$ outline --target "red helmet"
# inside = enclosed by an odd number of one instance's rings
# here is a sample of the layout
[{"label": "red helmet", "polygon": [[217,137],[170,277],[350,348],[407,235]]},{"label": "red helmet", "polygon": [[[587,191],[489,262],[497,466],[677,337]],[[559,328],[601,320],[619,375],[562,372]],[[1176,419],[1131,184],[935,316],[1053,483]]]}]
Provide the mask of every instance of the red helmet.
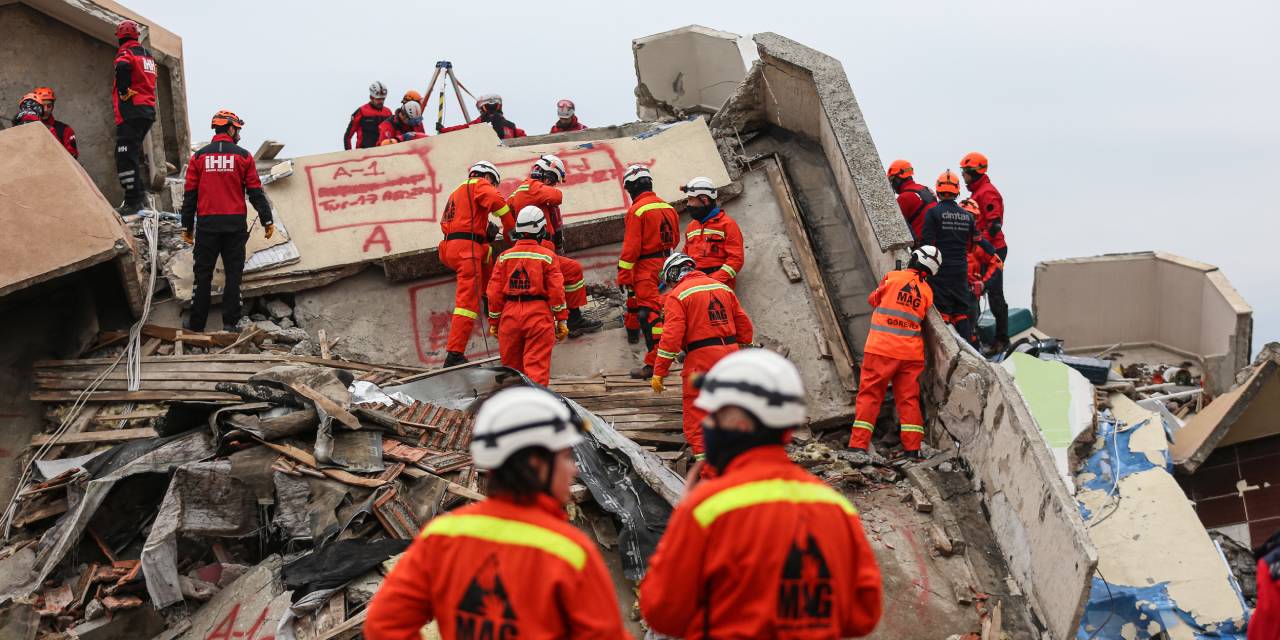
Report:
[{"label": "red helmet", "polygon": [[211,123],[212,128],[216,128],[227,125],[231,125],[242,129],[245,123],[237,115],[230,111],[224,109],[217,112],[213,117]]},{"label": "red helmet", "polygon": [[137,22],[127,19],[118,24],[115,34],[117,38],[122,40],[127,39],[140,39],[140,28]]},{"label": "red helmet", "polygon": [[899,178],[903,179],[912,177],[914,172],[912,165],[907,160],[899,159],[892,162],[888,170],[887,174],[889,178]]}]

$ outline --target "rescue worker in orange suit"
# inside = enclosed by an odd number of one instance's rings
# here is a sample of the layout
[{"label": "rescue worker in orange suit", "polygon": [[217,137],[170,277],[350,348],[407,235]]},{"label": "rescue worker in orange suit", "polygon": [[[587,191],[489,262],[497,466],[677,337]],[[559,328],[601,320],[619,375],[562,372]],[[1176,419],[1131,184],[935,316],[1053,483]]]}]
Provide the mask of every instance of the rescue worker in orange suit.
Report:
[{"label": "rescue worker in orange suit", "polygon": [[691,470],[685,496],[678,502],[639,589],[639,608],[650,628],[663,635],[694,640],[713,638],[779,638],[834,639],[864,636],[873,631],[882,614],[882,578],[854,505],[843,495],[790,460],[783,446],[793,429],[806,425],[805,392],[798,370],[785,357],[762,349],[747,349],[724,357],[704,376],[697,405],[708,414],[703,423],[708,463],[721,469],[717,478],[699,481],[699,469]]},{"label": "rescue worker in orange suit", "polygon": [[1265,543],[1253,551],[1257,561],[1256,575],[1257,605],[1249,622],[1247,632],[1247,640],[1274,640],[1280,637],[1280,531],[1270,537]]},{"label": "rescue worker in orange suit", "polygon": [[488,498],[431,519],[387,576],[370,603],[362,634],[366,640],[419,640],[421,628],[434,619],[443,639],[481,639],[587,638],[603,640],[627,640],[611,578],[596,545],[570,522],[564,506],[571,500],[570,486],[577,473],[572,448],[583,441],[583,422],[561,399],[542,389],[520,386],[501,390],[483,402],[477,411],[470,450],[476,467],[488,471]]},{"label": "rescue worker in orange suit", "polygon": [[501,360],[504,365],[522,372],[533,381],[544,386],[549,385],[552,348],[555,342],[568,336],[564,283],[554,251],[540,244],[546,237],[546,217],[538,207],[530,205],[520,210],[514,230],[515,244],[500,255],[489,280],[488,291],[490,333],[498,338]]},{"label": "rescue worker in orange suit", "polygon": [[959,177],[947,169],[938,179],[935,185],[940,202],[927,213],[921,239],[924,244],[933,246],[943,255],[943,261],[939,270],[929,281],[935,296],[935,305],[947,323],[952,325],[961,337],[972,343],[976,318],[971,313],[971,308],[977,301],[969,279],[969,256],[975,244],[993,255],[996,250],[978,233],[973,216],[956,203],[959,192]]},{"label": "rescue worker in orange suit", "polygon": [[587,319],[582,312],[587,303],[587,294],[583,269],[580,262],[564,255],[563,222],[560,209],[563,199],[563,192],[554,185],[562,184],[566,174],[564,164],[556,155],[544,154],[534,163],[529,177],[520,184],[507,199],[512,211],[521,211],[527,206],[535,206],[543,212],[547,222],[547,237],[542,240],[542,245],[555,253],[558,267],[564,278],[570,337],[578,337],[585,333],[597,331],[602,328],[602,322]]},{"label": "rescue worker in orange suit", "polygon": [[738,224],[719,207],[716,200],[718,193],[710,179],[705,177],[694,177],[682,190],[686,195],[685,211],[692,218],[685,231],[685,246],[683,252],[695,260],[698,269],[716,280],[734,288],[737,275],[743,267],[745,260],[744,242]]},{"label": "rescue worker in orange suit", "polygon": [[501,96],[496,94],[487,94],[479,97],[475,103],[480,115],[470,122],[449,127],[443,127],[438,121],[436,125],[438,133],[445,133],[465,129],[473,125],[484,123],[490,123],[500,140],[527,136],[525,131],[506,119],[503,113],[503,101]]},{"label": "rescue worker in orange suit", "polygon": [[502,223],[502,230],[510,233],[515,224],[509,207],[497,188],[501,180],[498,170],[489,161],[479,161],[470,167],[469,178],[451,193],[440,222],[444,238],[439,247],[441,262],[456,273],[455,305],[452,315],[446,348],[445,368],[468,362],[464,354],[481,308],[481,298],[487,286],[493,258],[491,244],[500,232],[498,226],[489,221],[489,216],[497,217]]},{"label": "rescue worker in orange suit", "polygon": [[664,324],[650,385],[656,394],[665,390],[664,380],[675,358],[684,350],[686,355],[683,365],[682,425],[685,438],[697,460],[703,459],[705,451],[700,424],[707,413],[694,404],[699,392],[695,382],[717,362],[753,340],[753,325],[741,306],[732,288],[697,270],[693,258],[681,253],[674,253],[666,260],[662,268],[663,279],[671,288],[666,295],[663,312]]},{"label": "rescue worker in orange suit", "polygon": [[[966,186],[972,197],[977,203],[980,211],[977,224],[979,230],[994,247],[1001,262],[1007,261],[1007,247],[1003,231],[1004,206],[1002,197],[987,175],[988,161],[985,155],[972,151],[961,159],[960,165]],[[993,351],[1003,351],[1008,345],[1008,306],[1003,289],[1003,271],[999,271],[990,281],[985,289],[990,309],[995,320],[995,335]]]},{"label": "rescue worker in orange suit", "polygon": [[919,245],[926,213],[936,205],[937,198],[929,188],[914,181],[914,168],[907,160],[899,159],[892,162],[887,172],[890,183],[897,195],[897,202],[900,209],[917,245]]},{"label": "rescue worker in orange suit", "polygon": [[421,106],[416,102],[409,101],[397,110],[392,118],[379,123],[379,145],[392,144],[427,136],[425,133],[419,133],[413,129],[416,123],[419,127],[422,123],[422,115]]},{"label": "rescue worker in orange suit", "polygon": [[35,122],[42,122],[44,112],[44,108],[34,92],[24,95],[19,102],[17,111],[11,121],[13,126]]},{"label": "rescue worker in orange suit", "polygon": [[562,99],[557,102],[557,121],[550,130],[552,134],[557,133],[578,131],[588,128],[577,119],[575,103],[568,99]]},{"label": "rescue worker in orange suit", "polygon": [[376,81],[369,86],[369,102],[358,107],[351,116],[343,136],[343,149],[348,150],[353,148],[352,139],[354,135],[354,148],[360,149],[376,147],[379,143],[380,137],[380,125],[393,117],[392,112],[384,105],[387,92],[385,85],[381,81]]},{"label": "rescue worker in orange suit", "polygon": [[38,87],[32,92],[41,103],[44,109],[42,121],[53,135],[64,147],[72,157],[77,159],[79,155],[75,132],[71,126],[54,118],[54,111],[56,99],[53,89],[49,87]]},{"label": "rescue worker in orange suit", "polygon": [[919,449],[924,437],[923,417],[919,401],[919,377],[923,371],[925,362],[922,328],[924,319],[933,303],[933,291],[926,280],[939,271],[943,257],[935,247],[924,245],[913,251],[907,268],[887,273],[878,288],[868,296],[868,303],[873,309],[870,329],[866,342],[855,406],[855,415],[849,447],[857,451],[867,452],[888,383],[892,382],[900,426],[900,440],[907,458],[920,458]]},{"label": "rescue worker in orange suit", "polygon": [[[977,323],[981,313],[980,301],[992,277],[1003,269],[1003,263],[999,256],[983,247],[992,245],[988,243],[975,243],[971,245],[968,257],[968,280],[974,296],[970,309],[970,316],[973,320],[973,337],[970,341],[973,345],[978,345]],[[979,214],[979,208],[976,202],[971,198],[967,198],[959,204],[963,209],[971,214],[976,220]]]},{"label": "rescue worker in orange suit", "polygon": [[652,375],[658,337],[661,333],[660,315],[663,307],[660,298],[658,285],[663,262],[678,245],[679,215],[672,206],[659,198],[653,191],[652,175],[644,165],[632,164],[624,171],[623,186],[633,200],[625,217],[623,246],[618,265],[617,284],[627,292],[627,313],[635,312],[637,339],[632,341],[628,323],[628,340],[634,343],[643,335],[647,351],[642,367],[631,372],[631,377],[638,379],[649,379]]},{"label": "rescue worker in orange suit", "polygon": [[[414,90],[407,90],[402,98],[401,108],[411,102],[417,103],[418,107],[419,119],[425,111],[425,102],[421,94]],[[423,135],[417,136],[412,136],[413,138],[424,137],[426,133],[424,122],[420,119],[412,124],[411,131]]]},{"label": "rescue worker in orange suit", "polygon": [[190,314],[184,327],[194,331],[204,331],[210,304],[212,280],[217,259],[221,256],[225,277],[222,304],[223,328],[235,331],[241,312],[240,286],[249,234],[247,223],[246,196],[258,215],[267,239],[275,232],[270,204],[263,190],[252,153],[237,145],[244,122],[231,111],[221,110],[214,115],[211,126],[215,133],[211,142],[193,154],[188,164],[181,214],[184,242],[193,243],[194,290]]},{"label": "rescue worker in orange suit", "polygon": [[140,44],[140,26],[132,20],[124,20],[117,25],[116,34],[119,44],[114,66],[113,100],[116,129],[116,161],[118,178],[124,193],[124,201],[117,210],[122,216],[137,213],[144,206],[146,193],[141,164],[144,139],[156,118],[156,64],[150,52]]}]

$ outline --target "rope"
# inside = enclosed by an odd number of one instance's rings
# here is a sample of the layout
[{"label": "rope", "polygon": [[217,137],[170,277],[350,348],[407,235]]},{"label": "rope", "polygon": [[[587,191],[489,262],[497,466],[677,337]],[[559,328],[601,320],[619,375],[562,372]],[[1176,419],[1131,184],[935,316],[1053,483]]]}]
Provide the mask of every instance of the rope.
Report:
[{"label": "rope", "polygon": [[[148,318],[155,287],[157,265],[158,235],[158,216],[149,216],[142,219],[142,225],[149,249],[150,275],[142,312],[137,322],[131,327],[129,343],[110,365],[101,372],[77,397],[50,438],[27,461],[0,521],[3,526],[3,539],[9,540],[13,520],[16,515],[21,490],[32,480],[35,463],[48,453],[76,420],[92,395],[122,361],[126,361],[128,388],[132,392],[140,389],[141,369],[141,331]],[[129,403],[128,410],[132,410],[133,404]]]}]

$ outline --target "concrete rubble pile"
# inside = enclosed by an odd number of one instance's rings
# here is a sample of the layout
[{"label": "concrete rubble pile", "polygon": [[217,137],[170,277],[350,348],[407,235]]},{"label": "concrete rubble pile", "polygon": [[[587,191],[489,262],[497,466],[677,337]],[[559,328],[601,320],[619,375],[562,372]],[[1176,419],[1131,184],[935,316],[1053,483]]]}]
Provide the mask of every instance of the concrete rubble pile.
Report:
[{"label": "concrete rubble pile", "polygon": [[[905,261],[912,242],[840,62],[773,33],[753,36],[758,61],[744,65],[735,35],[693,26],[635,40],[638,123],[501,142],[487,126],[369,149],[279,160],[282,144],[268,140],[255,156],[275,213],[276,236],[251,231],[243,290],[245,316],[233,332],[195,333],[179,328],[193,285],[191,254],[176,223],[178,171],[155,209],[122,221],[73,162],[55,162],[35,183],[46,207],[62,201],[104,231],[86,236],[81,251],[0,280],[0,335],[23,336],[0,345],[0,409],[19,418],[0,438],[1,488],[13,494],[0,543],[0,638],[354,638],[385,571],[429,518],[484,495],[484,478],[469,461],[470,410],[479,397],[527,379],[497,364],[496,343],[478,326],[463,366],[442,369],[454,281],[437,256],[443,202],[478,158],[497,164],[509,195],[540,153],[556,152],[567,164],[563,211],[567,253],[584,264],[591,315],[605,327],[556,346],[550,386],[593,428],[576,453],[581,473],[569,514],[602,547],[632,634],[643,635],[634,595],[693,460],[682,435],[680,386],[659,395],[627,374],[644,352],[626,341],[615,277],[627,200],[619,175],[630,162],[649,166],[659,196],[680,206],[679,186],[694,175],[709,176],[743,231],[748,258],[735,286],[762,345],[792,359],[806,384],[809,422],[787,446],[792,458],[855,502],[885,578],[886,611],[872,638],[951,638],[1238,637],[1249,609],[1205,515],[1222,495],[1200,495],[1196,479],[1228,455],[1244,469],[1241,445],[1280,436],[1261,416],[1277,399],[1279,361],[1269,355],[1248,368],[1252,312],[1215,267],[1154,251],[1038,264],[1032,326],[996,364],[987,360],[931,312],[925,325],[928,365],[921,379],[928,443],[920,463],[899,459],[893,402],[884,403],[872,455],[846,449],[861,356],[872,312],[865,299],[886,272]],[[0,143],[52,158],[63,152],[21,129],[0,132]],[[1211,527],[1243,548],[1270,523],[1261,517]],[[0,189],[0,218],[21,231],[30,202],[11,203]]]}]

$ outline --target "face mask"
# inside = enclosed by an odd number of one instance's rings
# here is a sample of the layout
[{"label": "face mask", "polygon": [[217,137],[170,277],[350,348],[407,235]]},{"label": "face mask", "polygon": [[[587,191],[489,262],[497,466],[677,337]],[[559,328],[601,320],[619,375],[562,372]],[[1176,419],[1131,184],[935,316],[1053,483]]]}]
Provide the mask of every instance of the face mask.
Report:
[{"label": "face mask", "polygon": [[755,430],[750,432],[728,431],[715,428],[703,428],[706,462],[722,472],[735,457],[751,449],[761,446],[782,444],[785,431],[781,430],[767,429],[757,424]]}]

